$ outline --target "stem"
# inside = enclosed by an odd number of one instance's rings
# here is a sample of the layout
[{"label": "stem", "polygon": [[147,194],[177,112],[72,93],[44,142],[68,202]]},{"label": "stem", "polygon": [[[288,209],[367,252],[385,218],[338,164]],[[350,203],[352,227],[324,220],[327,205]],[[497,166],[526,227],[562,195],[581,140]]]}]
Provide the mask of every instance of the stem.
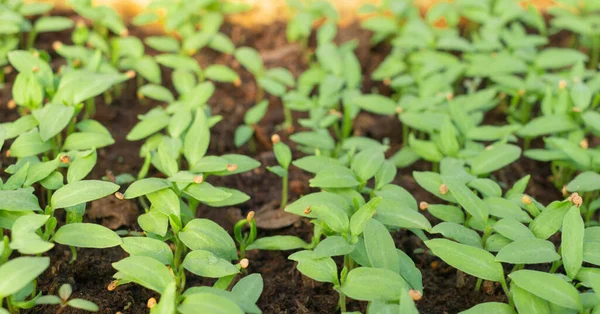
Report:
[{"label": "stem", "polygon": [[258,103],[264,98],[264,91],[262,87],[260,86],[258,82],[256,82],[257,91],[256,92],[256,97],[255,102]]},{"label": "stem", "polygon": [[558,260],[556,261],[554,261],[551,268],[549,272],[552,274],[556,272],[561,265],[562,267],[562,261]]},{"label": "stem", "polygon": [[286,176],[282,178],[282,198],[280,207],[282,210],[286,207],[288,200],[288,176],[286,173]]},{"label": "stem", "polygon": [[69,246],[72,256],[70,261],[69,263],[71,264],[76,261],[77,257],[77,249],[73,246]]},{"label": "stem", "polygon": [[339,305],[341,313],[347,312],[346,311],[346,297],[344,293],[340,292],[338,292],[340,297],[339,298]]},{"label": "stem", "polygon": [[478,278],[475,286],[474,291],[479,291],[481,287],[483,280],[484,279]]},{"label": "stem", "polygon": [[34,28],[29,34],[27,42],[27,49],[31,49],[33,47],[35,40],[37,36],[37,32]]},{"label": "stem", "polygon": [[286,106],[285,105],[283,106],[284,112],[284,118],[285,118],[284,122],[284,126],[286,130],[289,130],[293,125],[293,119],[291,110]]},{"label": "stem", "polygon": [[509,291],[505,278],[502,278],[501,282],[500,280],[500,283],[505,294],[509,300],[509,303],[512,308],[513,304],[513,300],[509,292]]},{"label": "stem", "polygon": [[403,124],[402,126],[402,130],[403,142],[402,141],[403,146],[407,146],[408,144],[409,130],[409,126],[407,124]]}]

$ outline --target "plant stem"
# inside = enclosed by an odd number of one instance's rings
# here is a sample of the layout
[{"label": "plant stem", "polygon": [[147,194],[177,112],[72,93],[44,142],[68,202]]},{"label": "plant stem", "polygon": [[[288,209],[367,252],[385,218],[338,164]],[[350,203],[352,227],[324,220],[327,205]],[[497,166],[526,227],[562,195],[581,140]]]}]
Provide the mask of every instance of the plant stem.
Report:
[{"label": "plant stem", "polygon": [[556,261],[554,261],[551,268],[549,272],[552,274],[555,273],[562,264],[562,261],[558,260]]},{"label": "plant stem", "polygon": [[286,173],[286,176],[282,178],[282,198],[280,207],[282,210],[286,207],[288,200],[288,176]]},{"label": "plant stem", "polygon": [[402,124],[402,129],[403,143],[402,141],[403,147],[408,145],[409,131],[409,126],[406,124]]},{"label": "plant stem", "polygon": [[70,261],[69,264],[71,264],[76,261],[77,257],[77,251],[75,247],[73,246],[69,246],[72,256]]},{"label": "plant stem", "polygon": [[479,291],[481,287],[481,285],[483,281],[483,279],[479,278],[478,278],[475,286],[474,291]]},{"label": "plant stem", "polygon": [[35,40],[37,36],[37,31],[33,30],[29,33],[29,35],[27,40],[27,44],[26,48],[29,49],[31,49],[33,47]]}]

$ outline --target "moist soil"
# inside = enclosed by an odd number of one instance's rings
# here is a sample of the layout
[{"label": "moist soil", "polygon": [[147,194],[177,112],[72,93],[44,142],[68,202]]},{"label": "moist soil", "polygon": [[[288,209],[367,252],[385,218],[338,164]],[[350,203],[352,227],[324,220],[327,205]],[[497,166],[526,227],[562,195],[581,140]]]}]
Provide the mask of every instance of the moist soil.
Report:
[{"label": "moist soil", "polygon": [[[289,130],[280,130],[277,126],[283,122],[282,102],[271,96],[268,113],[257,126],[256,147],[252,152],[247,145],[237,149],[233,143],[234,130],[243,122],[244,112],[255,104],[256,86],[250,74],[241,67],[233,57],[204,49],[197,57],[203,67],[214,63],[227,64],[239,73],[242,81],[241,87],[217,83],[215,92],[209,103],[214,114],[223,115],[223,120],[212,129],[209,154],[216,155],[235,153],[248,155],[260,161],[263,166],[251,172],[228,177],[209,178],[210,183],[238,189],[250,195],[251,200],[234,208],[197,208],[197,217],[212,219],[231,232],[233,223],[250,210],[256,211],[280,198],[281,179],[266,170],[266,166],[275,165],[276,161],[270,149],[270,135],[277,132],[288,145]],[[73,296],[95,302],[100,308],[99,313],[149,313],[145,303],[152,297],[159,298],[158,294],[134,284],[120,286],[110,292],[107,288],[115,271],[110,264],[128,256],[120,247],[108,249],[80,249],[76,260],[70,264],[71,254],[68,248],[58,245],[48,253],[52,261],[51,267],[38,279],[38,287],[45,294],[56,294],[61,284],[68,283],[73,286]],[[260,273],[264,280],[264,290],[257,304],[265,313],[336,313],[338,297],[331,284],[319,283],[305,277],[296,270],[294,262],[286,259],[291,252],[269,251],[251,251],[247,254],[250,261],[249,273]],[[424,297],[416,303],[421,313],[456,313],[482,302],[506,301],[500,288],[490,283],[484,283],[482,291],[474,292],[475,279],[459,272],[427,252],[426,247],[417,237],[406,231],[393,233],[397,246],[411,256],[423,273]],[[104,104],[101,96],[97,100],[97,112],[94,117],[111,131],[116,143],[99,151],[98,163],[89,179],[126,173],[136,175],[142,163],[139,152],[142,141],[130,142],[124,138],[138,120],[137,116],[160,104],[139,100],[136,96],[135,80],[131,80],[120,98],[109,104]],[[308,66],[299,46],[287,43],[284,23],[253,30],[227,24],[222,29],[238,47],[249,46],[259,50],[268,68],[281,66],[291,70],[296,77]],[[522,158],[509,167],[492,175],[499,181],[509,187],[526,174],[532,175],[527,192],[544,204],[562,197],[549,181],[549,165]],[[85,220],[121,230],[141,231],[135,219],[143,210],[132,201],[116,201],[109,198],[94,203],[88,207]],[[402,128],[397,118],[360,113],[355,122],[355,134],[377,139],[390,138],[391,155],[401,148]],[[356,52],[365,73],[370,74],[390,51],[390,45],[383,44],[372,47],[369,43],[370,34],[355,24],[339,30],[337,41],[358,40],[359,44]],[[395,182],[409,191],[419,201],[439,203],[433,196],[419,187],[411,176],[413,171],[431,170],[428,163],[418,162],[410,167],[399,169]],[[259,230],[259,237],[275,235],[296,235],[309,241],[313,229],[307,220],[301,219],[291,226],[277,230]],[[293,167],[290,171],[290,202],[311,191],[308,185],[309,174]],[[7,108],[12,80],[16,77],[14,72],[7,76],[7,83],[0,91],[0,122],[14,121],[19,113]],[[68,32],[50,35],[40,34],[38,47],[51,51],[51,45],[56,39],[70,44]],[[387,86],[370,80],[369,75],[363,75],[363,92],[376,92],[389,96],[392,92]],[[486,118],[486,123],[503,124],[506,118],[501,112],[493,111]],[[40,306],[24,313],[57,313],[58,306]],[[350,301],[348,310],[366,311],[366,302]],[[189,275],[189,285],[213,283]],[[163,85],[170,86],[170,72],[163,68]],[[14,162],[3,154],[0,163],[4,167]],[[62,313],[85,313],[67,307]],[[142,37],[147,35],[138,30],[132,30],[132,35]]]}]

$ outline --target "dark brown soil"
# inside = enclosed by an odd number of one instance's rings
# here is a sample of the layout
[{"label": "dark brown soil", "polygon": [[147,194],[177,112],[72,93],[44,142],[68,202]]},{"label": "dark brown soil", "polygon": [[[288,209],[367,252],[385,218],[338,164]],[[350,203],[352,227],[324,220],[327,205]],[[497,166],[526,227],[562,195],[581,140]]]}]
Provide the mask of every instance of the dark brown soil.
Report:
[{"label": "dark brown soil", "polygon": [[[254,104],[256,87],[252,78],[232,57],[205,50],[198,58],[203,66],[215,63],[227,64],[240,73],[243,83],[240,89],[228,84],[216,84],[216,91],[210,102],[213,113],[222,115],[224,119],[212,129],[210,154],[237,153],[249,155],[261,161],[262,167],[250,173],[222,178],[210,178],[211,183],[236,188],[252,196],[251,200],[237,207],[243,213],[258,209],[280,197],[281,179],[265,170],[265,166],[276,164],[267,140],[284,118],[280,101],[271,96],[268,114],[258,125],[257,151],[250,152],[247,146],[235,148],[232,141],[235,128],[242,122],[245,111]],[[46,294],[55,294],[62,283],[73,284],[74,296],[95,302],[101,309],[100,313],[149,313],[146,304],[149,297],[158,297],[156,293],[132,284],[121,286],[113,291],[106,290],[115,272],[110,264],[127,256],[120,248],[97,250],[79,250],[78,259],[69,265],[70,253],[66,247],[58,246],[48,254],[52,259],[52,266],[40,277],[39,288]],[[249,272],[262,274],[265,284],[258,306],[266,313],[335,313],[338,296],[331,285],[315,282],[301,275],[295,268],[294,263],[286,258],[291,252],[263,251],[248,252],[250,263]],[[456,313],[481,302],[502,301],[504,297],[497,287],[488,287],[487,292],[473,292],[474,279],[460,274],[429,254],[416,254],[413,250],[425,248],[422,242],[407,232],[399,232],[394,235],[398,246],[410,255],[422,270],[425,289],[424,297],[418,304],[421,313]],[[110,105],[99,103],[96,118],[110,130],[117,143],[99,151],[98,163],[91,177],[100,178],[110,172],[115,175],[126,173],[137,174],[142,162],[138,154],[141,142],[128,142],[124,138],[137,121],[137,115],[147,111],[153,106],[140,104],[135,96],[135,83],[130,81],[122,97]],[[237,46],[252,46],[260,51],[267,67],[285,66],[297,76],[307,66],[299,48],[286,42],[284,24],[256,30],[251,30],[227,24],[223,28]],[[534,174],[527,192],[544,203],[561,197],[548,181],[549,169],[547,165],[523,158],[503,172],[494,174],[501,180],[510,185],[527,173]],[[397,118],[361,114],[357,119],[358,133],[377,139],[390,138],[393,151],[401,147],[401,125]],[[358,37],[360,45],[357,52],[365,73],[371,73],[391,49],[385,45],[369,47],[369,33],[360,29],[356,24],[340,31],[338,38],[342,41]],[[409,168],[399,169],[396,182],[412,193],[418,201],[438,202],[418,186],[411,175],[413,170],[430,170],[428,163],[420,162]],[[310,239],[312,228],[308,221],[302,220],[292,226],[276,231],[261,231],[259,236],[290,234]],[[196,216],[213,219],[231,231],[232,219],[230,210],[200,207]],[[307,180],[310,176],[293,167],[290,176],[293,187],[290,192],[291,201],[308,192]],[[0,122],[13,121],[19,116],[5,107],[10,95],[10,84],[0,91]],[[370,80],[368,74],[364,79],[364,91],[376,91],[389,95],[389,88]],[[27,313],[56,313],[55,305],[33,308]],[[131,205],[112,202],[108,211],[118,214],[126,207],[130,210]],[[40,38],[40,47],[48,48],[56,38],[45,35]],[[352,301],[349,309],[364,311],[366,304]],[[135,221],[123,220],[127,229],[140,231]],[[102,216],[94,215],[92,221],[108,224]],[[57,37],[68,44],[69,38],[63,34]],[[287,131],[280,131],[283,140],[287,141]],[[81,313],[68,308],[62,313]],[[169,73],[165,72],[165,83],[169,85]],[[496,121],[504,121],[504,116],[495,116]],[[0,163],[9,164],[3,154]],[[202,283],[190,278],[190,283]],[[14,72],[8,79],[14,79]]]}]

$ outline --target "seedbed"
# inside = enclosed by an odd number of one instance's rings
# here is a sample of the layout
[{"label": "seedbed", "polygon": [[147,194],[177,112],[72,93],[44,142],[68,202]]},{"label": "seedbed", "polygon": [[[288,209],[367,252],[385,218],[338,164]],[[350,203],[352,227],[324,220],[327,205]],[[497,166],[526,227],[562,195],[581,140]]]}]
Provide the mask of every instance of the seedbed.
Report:
[{"label": "seedbed", "polygon": [[[210,143],[205,152],[198,148],[203,142],[181,148],[175,170],[155,159],[147,169],[139,154],[149,134],[131,139],[131,130],[140,120],[140,117],[161,107],[168,110],[164,90],[146,88],[145,97],[140,97],[141,86],[148,84],[137,79],[118,79],[105,92],[93,96],[95,112],[90,117],[107,129],[115,143],[97,148],[75,148],[79,154],[88,149],[98,155],[93,168],[72,184],[80,181],[105,183],[119,179],[124,173],[134,177],[114,187],[115,197],[109,192],[78,200],[77,195],[57,205],[52,193],[59,194],[60,189],[46,189],[37,183],[35,193],[41,207],[52,202],[53,206],[44,210],[58,222],[54,233],[83,221],[83,226],[97,225],[106,227],[98,232],[118,233],[118,241],[112,235],[104,235],[112,240],[97,240],[95,243],[46,235],[50,229],[46,222],[33,229],[42,241],[56,244],[52,249],[41,251],[32,242],[14,241],[10,228],[1,225],[7,242],[14,251],[4,258],[0,249],[0,266],[21,256],[49,257],[49,263],[36,280],[36,287],[23,287],[23,292],[13,292],[0,284],[0,291],[10,291],[12,297],[0,295],[0,306],[7,307],[10,313],[86,313],[84,310],[97,310],[99,313],[175,313],[174,305],[181,313],[232,313],[255,305],[264,313],[340,313],[340,306],[345,313],[529,313],[534,309],[552,309],[550,313],[593,313],[599,309],[594,291],[597,260],[594,249],[597,215],[593,212],[599,207],[596,156],[590,153],[590,164],[586,167],[576,163],[582,160],[575,156],[575,166],[556,151],[557,146],[544,141],[542,136],[523,136],[519,131],[523,126],[492,140],[473,136],[488,146],[474,148],[480,154],[497,147],[519,147],[518,156],[504,158],[499,166],[476,162],[452,151],[452,139],[442,138],[443,144],[431,139],[439,135],[439,127],[432,132],[426,124],[441,125],[440,121],[423,121],[402,98],[415,96],[415,89],[399,88],[392,83],[391,77],[385,79],[373,74],[387,70],[380,65],[386,62],[391,70],[399,66],[389,61],[398,52],[394,42],[388,39],[375,44],[370,41],[378,36],[376,24],[356,23],[338,28],[334,38],[323,30],[332,26],[324,16],[308,36],[291,43],[285,28],[290,26],[281,22],[265,28],[248,28],[226,22],[217,29],[238,49],[241,47],[255,48],[266,69],[283,68],[296,80],[313,67],[317,61],[336,61],[327,58],[331,51],[320,53],[318,49],[327,45],[338,46],[356,39],[356,46],[346,49],[353,52],[360,68],[359,78],[344,78],[341,89],[359,100],[358,111],[351,116],[351,133],[344,134],[345,97],[322,117],[339,116],[329,129],[306,122],[322,114],[304,110],[289,110],[282,97],[271,95],[276,89],[260,80],[265,78],[264,70],[256,70],[247,55],[224,53],[207,48],[191,55],[202,70],[214,65],[227,65],[231,70],[213,76],[214,90],[202,110],[190,112],[196,134],[205,134],[197,121],[208,121],[220,115],[222,120],[207,129]],[[497,105],[482,111],[474,126],[507,126],[507,120],[525,125],[531,124],[531,119],[546,115],[540,89],[525,92],[538,98],[519,102],[520,91],[515,91],[513,80],[522,72],[510,77],[484,74],[476,90],[497,89],[491,101]],[[311,171],[318,165],[296,164],[316,149],[307,149],[317,135],[299,140],[298,133],[324,131],[336,140],[351,142],[352,136],[364,138],[357,148],[316,148],[318,154],[335,156],[350,167],[356,184],[343,191],[346,177],[333,180],[325,176],[326,170]],[[574,117],[574,123],[581,123],[580,132],[576,129],[552,131],[551,123],[530,131],[554,138],[562,144],[577,141],[577,145],[587,151],[597,151],[599,126]],[[251,197],[240,203],[214,208],[219,201],[195,201],[192,194],[183,191],[207,181],[213,187],[235,189]],[[56,50],[56,40],[64,45],[73,45],[70,29],[51,33],[40,32],[34,46],[51,54],[51,70],[56,74],[61,66],[72,65],[72,59],[65,60]],[[597,68],[582,76],[591,87],[586,87],[592,95],[579,97],[572,92],[567,102],[575,116],[585,109],[599,116],[600,84]],[[235,258],[216,247],[197,249],[203,239],[195,238],[195,243],[178,234],[197,232],[193,228],[181,229],[184,225],[203,224],[221,242],[224,229],[234,241]],[[15,109],[10,102],[18,73],[14,68],[4,77],[6,82],[0,91],[0,123],[15,121],[31,110],[19,103]],[[181,199],[181,218],[169,215],[167,227],[170,229],[162,236],[138,218],[155,211],[169,201],[171,194]],[[236,175],[222,175],[223,171],[235,172],[249,161],[228,162],[227,170],[195,172],[190,165],[208,156],[246,156],[259,162],[260,166],[249,166]],[[436,102],[439,109],[449,106],[469,88],[461,85],[472,78],[464,77],[448,85],[447,82],[429,83],[450,87],[450,96],[443,87],[430,100]],[[391,277],[388,261],[397,248],[404,267],[399,272],[403,286],[377,286],[377,276]],[[267,100],[265,115],[251,125],[253,132],[248,144],[237,145],[239,128],[247,124],[247,113]],[[197,290],[187,295],[183,290],[190,287],[217,287],[242,293],[233,287],[258,284],[257,274],[261,274],[262,289],[250,288],[248,301],[221,294],[217,290]],[[166,87],[170,97],[179,98],[178,66],[161,66],[160,83],[153,84]],[[128,272],[152,258],[158,260],[157,273],[169,274],[173,277],[157,275],[156,278],[173,278],[172,286]],[[516,206],[520,213],[487,212],[484,219],[492,221],[478,226],[482,207],[492,206],[490,198],[505,199]],[[525,243],[529,233],[537,241],[533,247],[543,249],[538,256],[502,254],[503,247]],[[53,172],[65,174],[65,183],[68,168],[83,155],[60,150],[52,155],[43,155],[48,163],[56,158],[65,164]],[[549,37],[549,45],[536,48],[540,51],[573,44],[573,30],[564,30]],[[333,217],[323,211],[339,205],[357,214],[348,215],[346,232],[339,231]],[[345,240],[328,249],[342,250],[322,258],[310,257],[302,249],[315,250],[326,239]],[[409,209],[411,202],[395,185],[406,191],[420,208],[419,217],[407,212],[395,215],[395,222],[388,217],[396,212],[386,207],[399,204]],[[306,198],[324,192],[331,200],[358,197],[349,190],[363,190],[363,203],[354,198],[354,204],[332,205],[326,197],[320,202]],[[130,186],[142,186],[143,178],[172,182],[170,188],[146,191],[138,188],[132,198]],[[548,221],[534,227],[536,219],[516,221],[514,217],[541,217],[541,213],[561,210],[560,224]],[[448,118],[459,145],[465,145],[465,135],[455,111]],[[335,280],[313,270],[326,258],[336,266]],[[358,277],[360,270],[369,271],[359,282],[374,278],[374,292],[348,279],[353,270]],[[0,163],[4,170],[19,160],[6,152],[14,140],[5,140]],[[589,175],[578,187],[562,192],[556,180],[565,180],[564,187],[581,172]],[[256,242],[246,251],[246,244],[235,237],[234,229],[253,238],[251,224],[257,224]],[[132,25],[127,26],[130,36],[144,41],[156,34]],[[123,238],[146,239],[157,247],[141,249],[123,243]],[[418,156],[409,165],[395,167],[403,162],[397,153],[408,147]],[[394,169],[365,170],[380,154]],[[36,291],[45,296],[58,295],[61,299],[19,296],[35,307],[18,302],[16,294]],[[60,209],[73,207],[81,201],[88,202],[79,218]],[[533,282],[540,286],[560,286],[552,298],[542,289],[540,293],[526,283]],[[277,210],[282,199],[282,182],[287,182],[288,194],[284,197],[292,214]],[[287,74],[272,74],[287,93],[297,87],[286,87]],[[422,175],[438,175],[441,184],[432,189],[432,181],[424,183]],[[187,263],[178,257],[208,254],[206,258]],[[52,13],[76,21],[81,18],[71,11]],[[17,174],[2,172],[0,176],[7,187]],[[362,253],[344,253],[345,245],[362,246]],[[168,264],[158,242],[168,246],[172,259]],[[153,58],[164,53],[146,46],[144,54]],[[473,260],[457,260],[456,252],[467,251]],[[537,158],[530,158],[520,152],[530,149],[538,150]],[[316,99],[333,87],[311,90]],[[219,268],[203,268],[213,258],[219,260]],[[473,261],[481,257],[484,269],[472,269]],[[193,217],[184,217],[184,205],[193,207]],[[66,301],[80,298],[89,302],[73,306]],[[569,70],[580,65],[574,61],[559,67]],[[399,299],[389,296],[388,290],[400,289]],[[582,55],[596,54],[582,43]],[[414,114],[416,123],[402,119],[404,114]],[[149,148],[154,156],[162,154],[158,145]],[[50,140],[61,142],[71,129]],[[381,179],[394,193],[388,193],[378,184]],[[328,236],[317,239],[312,236],[318,230]],[[187,144],[186,129],[173,138],[184,138]],[[562,57],[583,58],[571,51]],[[573,239],[558,230],[568,228]],[[89,100],[79,117],[83,122]],[[571,192],[579,192],[584,198],[580,201]],[[230,190],[208,190],[208,195]],[[321,169],[340,167],[325,163]],[[425,118],[440,118],[439,111]],[[486,241],[491,236],[503,245]],[[171,125],[163,136],[171,138]],[[73,292],[65,293],[65,284],[69,284]],[[447,12],[440,15],[449,20],[453,16]],[[530,24],[527,33],[538,34]],[[565,87],[560,79],[558,96]],[[353,163],[354,158],[364,158],[364,162]],[[12,215],[0,223],[16,220]],[[389,104],[393,99],[394,109],[389,113]],[[451,51],[458,58],[464,52]],[[565,279],[565,286],[553,280]],[[381,244],[378,250],[366,247]],[[440,207],[456,215],[442,213]],[[552,23],[552,17],[546,16],[546,23]],[[515,99],[516,105],[502,99]],[[67,163],[61,157],[70,153]],[[415,281],[416,271],[423,279]],[[404,70],[389,75],[398,77]],[[521,116],[527,109],[528,120]],[[378,294],[385,302],[375,301]],[[585,148],[578,139],[586,139]],[[546,148],[548,157],[539,152]],[[411,259],[415,268],[406,265]],[[459,210],[463,223],[456,216]],[[448,128],[440,126],[447,135]],[[502,191],[496,196],[496,187]],[[584,256],[578,263],[577,256]]]}]

